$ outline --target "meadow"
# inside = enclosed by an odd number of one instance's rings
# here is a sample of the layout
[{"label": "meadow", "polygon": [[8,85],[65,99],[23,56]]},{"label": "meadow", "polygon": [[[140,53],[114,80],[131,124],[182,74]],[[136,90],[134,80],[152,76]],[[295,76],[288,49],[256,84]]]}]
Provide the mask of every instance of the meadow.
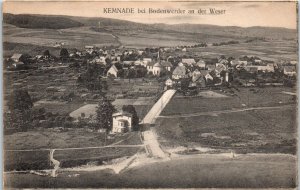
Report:
[{"label": "meadow", "polygon": [[294,96],[282,93],[283,90],[292,90],[290,89],[269,87],[261,89],[255,93],[246,88],[241,88],[239,92],[236,92],[237,96],[230,96],[223,98],[192,97],[188,98],[173,98],[163,111],[161,115],[156,122],[156,129],[162,140],[162,144],[166,147],[183,146],[194,147],[198,146],[228,151],[233,150],[239,153],[283,153],[296,154],[296,134],[297,130],[296,115],[296,102]]}]

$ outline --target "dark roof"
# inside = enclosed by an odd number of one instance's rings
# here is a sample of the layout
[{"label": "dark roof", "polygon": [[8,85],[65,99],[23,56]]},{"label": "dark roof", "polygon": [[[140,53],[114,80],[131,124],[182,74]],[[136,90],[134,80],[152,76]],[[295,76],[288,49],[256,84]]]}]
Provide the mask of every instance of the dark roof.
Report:
[{"label": "dark roof", "polygon": [[18,54],[17,53],[13,54],[14,55],[10,58],[14,59],[18,59],[21,58],[23,54]]},{"label": "dark roof", "polygon": [[184,66],[178,66],[174,69],[173,74],[174,75],[186,75],[186,67]]},{"label": "dark roof", "polygon": [[294,66],[283,66],[284,70],[287,72],[296,72],[296,67]]},{"label": "dark roof", "polygon": [[124,115],[125,116],[132,117],[132,114],[128,112],[122,111],[121,112],[115,113],[112,115],[114,117]]},{"label": "dark roof", "polygon": [[151,62],[153,61],[149,62],[148,61],[147,66],[154,66],[155,62]]},{"label": "dark roof", "polygon": [[173,66],[170,62],[166,61],[161,61],[161,65],[164,67],[172,67]]}]

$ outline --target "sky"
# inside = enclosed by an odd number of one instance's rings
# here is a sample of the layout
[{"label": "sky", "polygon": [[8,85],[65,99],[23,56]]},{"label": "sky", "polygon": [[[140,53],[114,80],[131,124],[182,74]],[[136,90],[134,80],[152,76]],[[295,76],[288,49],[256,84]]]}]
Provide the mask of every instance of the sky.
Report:
[{"label": "sky", "polygon": [[[65,15],[91,17],[98,17],[113,18],[144,23],[155,23],[178,24],[182,23],[201,24],[209,24],[225,26],[239,26],[244,27],[259,26],[282,27],[296,29],[297,27],[296,2],[166,2],[114,2],[95,2],[91,1],[87,2],[59,2],[55,1],[49,2],[37,2],[30,1],[28,2],[5,2],[3,5],[3,12],[17,14],[34,14],[57,15]],[[145,8],[147,11],[149,8],[156,9],[170,9],[195,10],[195,14],[137,14],[137,8],[141,9]],[[135,14],[127,13],[128,14],[114,13],[108,14],[104,13],[104,8],[135,8]],[[207,9],[208,12],[211,7],[220,10],[225,10],[225,14],[217,15],[201,15],[196,12],[200,9]]]}]

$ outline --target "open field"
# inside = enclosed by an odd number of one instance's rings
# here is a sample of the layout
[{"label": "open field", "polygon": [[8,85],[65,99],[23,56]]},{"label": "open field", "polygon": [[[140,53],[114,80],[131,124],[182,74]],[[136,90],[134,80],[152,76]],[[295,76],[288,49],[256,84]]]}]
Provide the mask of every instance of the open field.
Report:
[{"label": "open field", "polygon": [[[74,48],[83,49],[85,45],[99,45],[103,46],[116,45],[120,45],[116,37],[111,34],[107,33],[94,32],[90,30],[90,27],[81,27],[69,29],[70,30],[64,29],[32,29],[20,28],[10,25],[5,24],[3,28],[4,36],[3,42],[17,43],[24,44],[29,44],[39,46],[44,46],[53,47],[57,41],[57,43],[61,43],[61,42],[65,43],[64,47],[69,48]],[[14,52],[17,53],[25,53],[23,52]]]},{"label": "open field", "polygon": [[188,54],[202,56],[208,58],[214,58],[219,55],[226,55],[226,57],[230,57],[230,56],[234,57],[251,56],[255,56],[268,60],[277,62],[281,60],[298,60],[297,53],[297,43],[290,41],[273,40],[273,41],[262,42],[262,41],[247,43],[243,43],[221,46],[211,46],[204,48],[192,48],[188,49]]},{"label": "open field", "polygon": [[[180,146],[187,146],[194,147],[201,146],[211,148],[230,150],[232,149],[240,153],[262,152],[269,153],[285,153],[296,154],[296,134],[297,130],[296,115],[296,102],[292,95],[282,94],[283,88],[267,88],[261,89],[256,93],[245,88],[241,88],[240,92],[236,92],[238,96],[223,98],[206,98],[200,97],[178,98],[173,98],[164,110],[161,117],[157,118],[156,129],[163,140],[163,145],[167,147]],[[291,91],[290,88],[285,90]],[[249,104],[248,101],[248,94],[249,96]],[[241,106],[245,104],[248,106]]]},{"label": "open field", "polygon": [[[15,169],[19,170],[30,169],[43,169],[50,168],[49,161],[49,149],[60,149],[55,152],[54,157],[60,161],[64,161],[64,167],[78,166],[92,160],[110,159],[133,154],[140,149],[139,147],[117,148],[91,149],[67,150],[60,150],[66,148],[99,147],[116,143],[119,145],[137,145],[141,144],[139,134],[135,132],[115,136],[111,139],[105,139],[105,134],[102,133],[90,132],[84,129],[71,129],[62,132],[58,132],[52,129],[36,129],[33,131],[14,133],[10,135],[5,135],[4,142],[5,150],[15,150],[17,151],[7,151],[4,153],[5,167],[6,170],[10,170]],[[22,152],[17,150],[31,150]],[[72,164],[68,165],[69,160]]]},{"label": "open field", "polygon": [[21,188],[122,188],[201,188],[292,188],[296,188],[296,158],[289,155],[242,155],[234,159],[225,156],[211,155],[202,155],[200,156],[187,156],[163,162],[148,164],[138,167],[130,168],[119,174],[114,174],[111,170],[107,170],[84,172],[67,172],[59,173],[58,178],[45,177],[29,174],[4,174],[5,187]]},{"label": "open field", "polygon": [[[284,94],[283,91],[294,92],[295,90],[290,88],[280,87],[269,87],[265,88],[239,88],[239,91],[233,89],[224,89],[226,93],[218,91],[213,91],[227,96],[227,97],[212,98],[206,97],[183,97],[176,95],[169,103],[163,111],[161,115],[175,115],[212,111],[227,110],[237,108],[251,107],[268,106],[278,106],[284,104],[296,104],[295,96]],[[200,95],[205,93],[205,91],[201,92],[200,91]],[[232,91],[235,95],[233,97],[231,94]]]}]

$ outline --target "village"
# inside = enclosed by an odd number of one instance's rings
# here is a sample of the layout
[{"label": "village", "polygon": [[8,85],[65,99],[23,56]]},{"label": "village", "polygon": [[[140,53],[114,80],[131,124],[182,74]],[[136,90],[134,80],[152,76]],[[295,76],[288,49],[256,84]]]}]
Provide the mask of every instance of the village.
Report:
[{"label": "village", "polygon": [[[296,61],[288,61],[284,63],[277,63],[267,60],[263,60],[255,56],[244,56],[236,58],[230,57],[223,55],[213,58],[202,58],[199,56],[192,56],[188,53],[194,47],[163,47],[139,49],[120,47],[105,47],[101,48],[93,46],[85,46],[83,50],[68,50],[63,47],[64,43],[57,43],[54,46],[61,49],[58,56],[53,55],[48,50],[44,51],[42,55],[31,56],[27,54],[13,54],[10,58],[6,58],[4,64],[7,71],[14,72],[25,70],[33,70],[57,68],[75,68],[80,69],[77,79],[77,83],[85,84],[86,88],[90,88],[98,93],[104,89],[107,89],[107,80],[131,80],[146,79],[159,81],[162,85],[159,91],[170,89],[174,89],[185,96],[197,96],[201,90],[210,89],[215,89],[219,87],[231,87],[235,88],[248,87],[281,86],[293,87],[296,83]],[[124,112],[119,108],[118,112],[112,115],[114,119],[113,123],[112,132],[123,132],[130,131],[132,127],[132,113],[137,114],[133,107],[133,113]],[[71,117],[76,120],[81,116],[87,118],[91,115],[95,115],[96,105],[95,103],[91,110],[86,109],[87,105],[70,113]],[[95,77],[87,76],[87,72],[94,72]],[[115,97],[122,97],[120,93]],[[84,110],[90,110],[87,114]],[[105,82],[106,88],[102,87]],[[136,121],[135,126],[140,122]]]}]

